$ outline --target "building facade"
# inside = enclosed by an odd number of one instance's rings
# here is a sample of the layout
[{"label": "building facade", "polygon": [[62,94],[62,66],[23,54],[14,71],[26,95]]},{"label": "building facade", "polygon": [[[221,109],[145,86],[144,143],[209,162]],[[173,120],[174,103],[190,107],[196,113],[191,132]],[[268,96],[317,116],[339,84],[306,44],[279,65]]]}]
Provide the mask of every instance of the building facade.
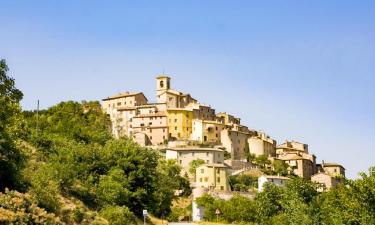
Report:
[{"label": "building facade", "polygon": [[229,183],[228,180],[228,167],[224,164],[206,164],[199,166],[196,170],[196,186],[202,188],[206,188],[210,190],[221,191],[229,191],[230,189]]}]

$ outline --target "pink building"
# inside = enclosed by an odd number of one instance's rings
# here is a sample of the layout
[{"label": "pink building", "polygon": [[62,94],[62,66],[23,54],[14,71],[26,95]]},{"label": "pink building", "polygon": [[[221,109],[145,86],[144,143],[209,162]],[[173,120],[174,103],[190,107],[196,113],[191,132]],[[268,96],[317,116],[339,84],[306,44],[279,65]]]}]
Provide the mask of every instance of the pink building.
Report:
[{"label": "pink building", "polygon": [[141,133],[144,138],[144,143],[139,143],[142,145],[159,145],[164,143],[164,141],[168,139],[168,130],[167,117],[164,112],[154,112],[156,113],[142,114],[138,115],[132,118],[130,126],[132,130],[132,136],[137,137]]}]

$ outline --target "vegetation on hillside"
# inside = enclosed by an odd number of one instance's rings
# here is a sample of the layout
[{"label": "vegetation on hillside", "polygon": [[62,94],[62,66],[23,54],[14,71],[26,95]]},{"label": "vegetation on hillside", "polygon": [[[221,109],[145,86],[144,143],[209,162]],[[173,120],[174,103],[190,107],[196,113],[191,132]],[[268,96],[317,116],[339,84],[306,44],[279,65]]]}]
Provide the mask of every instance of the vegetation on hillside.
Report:
[{"label": "vegetation on hillside", "polygon": [[[4,192],[8,188],[15,191],[7,191],[0,195],[0,209],[10,217],[5,218],[1,217],[0,221],[6,223],[28,220],[19,224],[55,224],[55,222],[41,222],[53,220],[68,224],[78,223],[87,224],[134,224],[144,208],[156,216],[167,215],[171,212],[171,202],[176,198],[174,190],[181,190],[182,194],[189,195],[190,191],[188,179],[180,176],[181,167],[173,161],[162,160],[157,151],[141,147],[132,141],[127,139],[116,140],[111,137],[110,122],[101,109],[99,102],[62,102],[46,110],[22,112],[19,103],[22,98],[22,92],[15,88],[15,82],[7,75],[8,69],[4,60],[0,63],[0,106],[0,157],[0,191]],[[21,206],[14,206],[6,204],[9,199],[15,199],[20,202]],[[33,219],[42,213],[46,218],[36,223]],[[26,216],[19,215],[19,209],[25,209]]]},{"label": "vegetation on hillside", "polygon": [[[307,225],[341,224],[346,225],[361,224],[365,225],[370,224],[375,224],[375,172],[373,167],[368,174],[361,173],[361,178],[354,181],[349,181],[345,184],[340,185],[324,193],[317,193],[317,184],[305,180],[301,178],[295,178],[288,182],[285,187],[279,187],[269,183],[266,184],[263,192],[257,194],[255,199],[253,200],[240,196],[236,196],[228,201],[221,200],[208,195],[203,196],[197,199],[197,203],[205,208],[205,219],[209,221],[216,221],[217,219],[222,222],[229,223],[263,224],[268,225],[276,224],[283,225],[298,225],[302,224]],[[217,217],[215,213],[218,208],[221,214]]]},{"label": "vegetation on hillside", "polygon": [[[62,102],[46,110],[23,112],[19,103],[23,96],[22,92],[16,88],[14,79],[8,76],[8,69],[5,60],[0,60],[0,224],[137,224],[144,208],[155,216],[177,220],[191,216],[191,203],[189,198],[185,198],[184,204],[176,200],[175,190],[180,190],[181,195],[187,196],[191,193],[188,178],[180,175],[181,167],[174,162],[162,159],[157,151],[144,148],[127,139],[116,140],[111,137],[110,122],[101,109],[99,102]],[[303,224],[320,225],[330,224],[359,225],[375,224],[375,167],[366,174],[362,173],[361,178],[353,181],[349,180],[325,193],[318,193],[316,184],[295,177],[282,188],[269,184],[253,200],[240,196],[236,196],[227,202],[207,195],[197,199],[199,205],[205,207],[205,218],[210,221],[219,221],[230,223],[297,225]],[[231,177],[230,183],[235,190],[245,191],[256,187],[256,178],[246,175]],[[260,165],[263,170],[267,170],[271,163],[266,157],[255,157],[249,154],[248,158]],[[284,163],[276,161],[271,165],[277,174],[286,175],[288,171]],[[196,168],[203,162],[198,160],[189,166]],[[218,208],[221,215],[214,214]]]}]

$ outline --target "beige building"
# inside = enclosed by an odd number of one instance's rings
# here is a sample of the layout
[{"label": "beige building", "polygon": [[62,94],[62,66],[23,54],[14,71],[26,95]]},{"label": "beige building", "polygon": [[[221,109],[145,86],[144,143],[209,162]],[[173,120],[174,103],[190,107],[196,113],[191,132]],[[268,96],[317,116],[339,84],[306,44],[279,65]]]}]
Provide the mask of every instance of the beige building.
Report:
[{"label": "beige building", "polygon": [[332,176],[341,177],[345,177],[345,169],[342,165],[335,163],[325,163],[324,160],[321,164],[317,164],[318,171],[325,173]]},{"label": "beige building", "polygon": [[308,153],[308,146],[309,145],[294,141],[289,141],[287,140],[286,142],[276,147],[276,154],[279,155],[280,155],[287,152],[301,152]]},{"label": "beige building", "polygon": [[196,187],[205,188],[210,189],[208,190],[223,191],[230,191],[230,188],[228,180],[228,167],[224,164],[207,164],[199,166],[196,170]]},{"label": "beige building", "polygon": [[203,120],[198,119],[194,119],[193,122],[193,129],[191,137],[191,140],[208,143],[219,144],[221,143],[221,133],[224,128],[224,124],[219,121]]},{"label": "beige building", "polygon": [[264,155],[270,157],[275,157],[276,155],[276,141],[272,139],[264,133],[262,132],[258,132],[258,135],[250,137],[248,140],[249,148],[249,152],[256,155],[257,156]]},{"label": "beige building", "polygon": [[211,121],[215,121],[217,118],[215,114],[215,109],[213,109],[209,106],[199,103],[190,103],[188,107],[189,109],[190,107],[193,111],[194,119],[206,120]]},{"label": "beige building", "polygon": [[125,92],[126,93],[121,93],[117,95],[103,99],[102,107],[105,112],[110,116],[112,127],[112,134],[117,138],[121,136],[127,135],[129,134],[128,127],[129,126],[128,122],[132,117],[136,115],[136,107],[147,103],[148,100],[142,92],[133,93]]},{"label": "beige building", "polygon": [[[183,169],[183,171],[188,173],[190,167],[189,163],[194,160],[198,159],[202,159],[206,164],[222,164],[224,161],[224,151],[220,149],[210,148],[188,147],[184,147],[180,148],[170,148],[166,149],[166,159],[169,160],[169,159],[176,160],[177,163],[180,164]],[[191,178],[191,173],[190,176]]]},{"label": "beige building", "polygon": [[232,130],[226,128],[222,130],[221,135],[221,139],[222,145],[225,149],[227,152],[231,153],[231,159],[234,160],[241,160],[246,159],[247,151],[248,151],[247,147],[248,147],[247,143],[249,136],[250,138],[250,133],[241,132]]},{"label": "beige building", "polygon": [[103,99],[103,103],[102,106],[104,110],[107,114],[110,114],[112,110],[124,107],[133,107],[142,105],[147,104],[147,99],[143,93],[139,92],[135,93],[125,92],[126,93],[122,93]]},{"label": "beige building", "polygon": [[237,118],[232,115],[229,114],[225,112],[222,112],[215,115],[222,120],[225,125],[231,125],[235,124],[240,125],[240,118]]},{"label": "beige building", "polygon": [[337,177],[324,173],[317,173],[311,177],[311,181],[321,184],[321,187],[319,187],[318,191],[323,192],[323,191],[327,191],[332,188],[337,186],[339,184],[344,182],[344,179],[342,178]]},{"label": "beige building", "polygon": [[[132,118],[130,124],[129,128],[131,129],[130,136],[136,137],[136,141],[141,145],[160,145],[164,143],[168,140],[168,130],[167,117],[164,112],[158,112],[152,111],[148,114],[140,114]],[[141,133],[145,135],[139,135],[138,133]]]},{"label": "beige building", "polygon": [[308,179],[310,179],[312,175],[316,173],[317,172],[316,165],[316,157],[313,155],[308,154],[303,152],[285,152],[281,155],[278,155],[277,159],[282,160],[287,164],[289,165],[295,175]]}]

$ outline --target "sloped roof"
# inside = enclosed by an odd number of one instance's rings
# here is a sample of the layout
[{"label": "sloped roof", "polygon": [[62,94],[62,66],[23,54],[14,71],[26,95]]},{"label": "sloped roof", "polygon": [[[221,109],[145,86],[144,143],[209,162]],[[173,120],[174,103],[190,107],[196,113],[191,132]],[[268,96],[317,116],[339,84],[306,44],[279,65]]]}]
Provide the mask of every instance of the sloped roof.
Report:
[{"label": "sloped roof", "polygon": [[116,95],[111,96],[104,99],[101,99],[104,101],[116,99],[121,98],[134,96],[139,95],[143,95],[143,97],[147,100],[146,96],[142,93],[144,92],[132,92],[134,93],[127,92],[123,92],[125,93],[120,93]]}]

